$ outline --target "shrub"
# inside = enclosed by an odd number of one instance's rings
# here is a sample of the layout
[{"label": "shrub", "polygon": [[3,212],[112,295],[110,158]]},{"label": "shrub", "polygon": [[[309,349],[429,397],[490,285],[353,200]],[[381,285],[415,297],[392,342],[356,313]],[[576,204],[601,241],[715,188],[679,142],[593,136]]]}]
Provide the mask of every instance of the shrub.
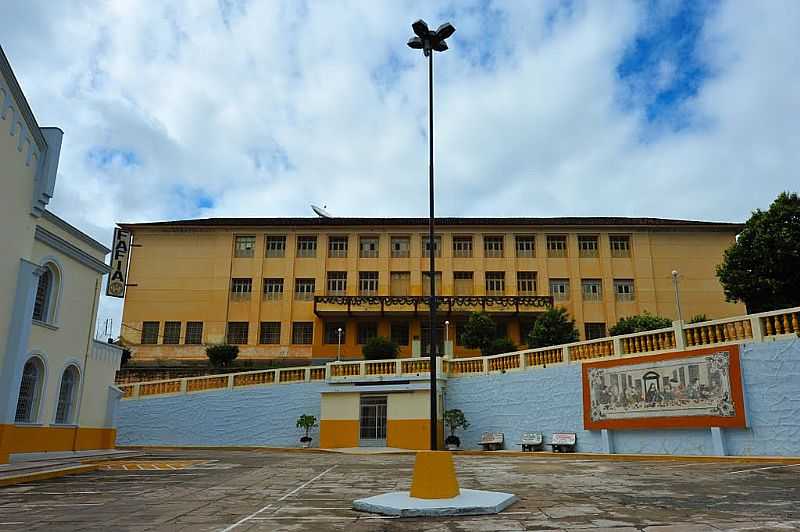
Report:
[{"label": "shrub", "polygon": [[206,348],[206,354],[212,366],[217,367],[228,367],[237,358],[239,351],[239,347],[235,345],[219,344],[221,345],[211,345]]},{"label": "shrub", "polygon": [[480,349],[482,354],[486,355],[491,343],[496,339],[496,326],[494,321],[487,314],[480,312],[473,312],[469,317],[463,328],[461,335],[461,341],[464,346],[470,349]]},{"label": "shrub", "polygon": [[362,353],[365,359],[369,360],[386,359],[396,358],[399,351],[398,345],[390,339],[381,336],[377,336],[369,339],[366,344],[362,347]]},{"label": "shrub", "polygon": [[650,314],[646,310],[643,314],[626,317],[621,318],[614,326],[609,329],[609,334],[613,336],[620,335],[629,334],[670,327],[672,326],[672,321],[666,317]]},{"label": "shrub", "polygon": [[545,347],[569,343],[578,341],[579,337],[579,333],[575,325],[575,320],[569,318],[566,308],[560,307],[546,310],[536,321],[527,339],[528,344],[530,348],[536,348]]},{"label": "shrub", "polygon": [[461,429],[466,430],[470,425],[461,409],[451,409],[444,412],[444,423],[450,433],[445,442],[446,444],[460,446],[460,439],[455,435],[456,429]]},{"label": "shrub", "polygon": [[701,313],[702,314],[697,314],[691,317],[689,321],[687,322],[690,324],[700,323],[702,322],[709,321],[709,319],[706,315]]},{"label": "shrub", "polygon": [[494,339],[482,353],[484,356],[488,356],[497,354],[513,352],[517,350],[517,345],[509,338],[504,337]]},{"label": "shrub", "polygon": [[300,442],[306,442],[311,441],[309,434],[310,429],[317,426],[316,423],[316,417],[311,415],[303,414],[298,419],[296,423],[296,428],[301,428],[305,430],[305,435],[301,438]]}]

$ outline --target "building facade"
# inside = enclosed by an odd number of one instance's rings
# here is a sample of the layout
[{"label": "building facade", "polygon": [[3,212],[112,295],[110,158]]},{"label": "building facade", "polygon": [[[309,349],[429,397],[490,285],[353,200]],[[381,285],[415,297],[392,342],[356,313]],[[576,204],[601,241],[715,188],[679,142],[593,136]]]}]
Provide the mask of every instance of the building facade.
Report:
[{"label": "building facade", "polygon": [[98,300],[103,276],[110,269],[103,261],[109,249],[47,210],[48,203],[53,196],[63,133],[58,128],[39,128],[4,54],[0,48],[0,178],[3,192],[0,196],[0,233],[4,247],[0,259],[0,428],[0,464],[14,454],[110,448],[114,446],[113,411],[122,393],[112,384],[122,356],[119,348],[93,339]]},{"label": "building facade", "polygon": [[522,346],[536,316],[552,305],[565,307],[575,319],[583,339],[605,336],[619,318],[645,311],[677,319],[672,270],[680,272],[680,292],[683,318],[702,313],[713,319],[745,312],[742,305],[727,303],[714,271],[726,248],[732,244],[741,224],[634,218],[444,218],[437,220],[435,243],[428,245],[427,218],[273,218],[265,219],[208,219],[119,225],[134,234],[122,328],[123,341],[132,347],[136,364],[205,361],[204,344],[227,343],[240,345],[240,359],[360,359],[363,344],[375,334],[396,340],[403,358],[428,352],[429,251],[436,254],[436,288],[439,312],[438,338],[443,340],[440,350],[458,357],[478,354],[460,345],[460,331],[470,312],[484,310],[496,320],[498,332]]}]

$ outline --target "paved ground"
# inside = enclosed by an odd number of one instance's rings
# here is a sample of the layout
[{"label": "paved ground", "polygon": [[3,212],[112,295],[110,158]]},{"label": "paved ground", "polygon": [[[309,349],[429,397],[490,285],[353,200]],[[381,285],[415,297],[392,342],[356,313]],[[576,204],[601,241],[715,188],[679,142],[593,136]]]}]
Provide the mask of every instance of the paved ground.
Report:
[{"label": "paved ground", "polygon": [[387,491],[409,489],[413,455],[357,455],[198,450],[192,451],[149,452],[140,462],[149,467],[102,470],[77,476],[0,488],[0,530],[229,531],[429,531],[564,530],[598,529],[623,531],[712,530],[773,530],[800,529],[800,465],[769,464],[662,462],[614,462],[533,457],[458,456],[456,463],[462,487],[512,491],[522,499],[499,516],[423,519],[392,519],[350,511],[351,500]]}]

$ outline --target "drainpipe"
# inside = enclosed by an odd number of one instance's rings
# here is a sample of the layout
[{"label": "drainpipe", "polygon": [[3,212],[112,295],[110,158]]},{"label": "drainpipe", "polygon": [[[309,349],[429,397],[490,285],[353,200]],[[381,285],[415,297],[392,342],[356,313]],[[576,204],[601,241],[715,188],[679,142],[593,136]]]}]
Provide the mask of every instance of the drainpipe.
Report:
[{"label": "drainpipe", "polygon": [[95,319],[102,276],[96,280],[94,296],[91,313],[89,319],[90,326],[89,328],[87,342],[79,386],[79,390],[77,408],[75,414],[75,428],[73,437],[72,450],[76,451],[78,432],[80,428],[80,415],[83,399],[83,393],[85,388],[85,384],[88,374],[88,359],[92,346]]}]

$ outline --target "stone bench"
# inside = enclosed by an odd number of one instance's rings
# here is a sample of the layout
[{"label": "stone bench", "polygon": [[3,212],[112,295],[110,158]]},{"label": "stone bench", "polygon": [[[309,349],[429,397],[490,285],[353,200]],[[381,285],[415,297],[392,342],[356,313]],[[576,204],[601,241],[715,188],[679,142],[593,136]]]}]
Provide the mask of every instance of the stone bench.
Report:
[{"label": "stone bench", "polygon": [[551,441],[547,445],[551,447],[553,452],[574,452],[577,438],[576,433],[553,433],[551,436]]},{"label": "stone bench", "polygon": [[481,437],[479,443],[483,448],[483,450],[489,451],[502,449],[503,444],[504,440],[504,433],[500,432],[484,432]]},{"label": "stone bench", "polygon": [[543,436],[541,432],[524,432],[521,437],[521,441],[516,445],[520,445],[522,447],[522,451],[530,451],[541,450],[543,443]]}]

